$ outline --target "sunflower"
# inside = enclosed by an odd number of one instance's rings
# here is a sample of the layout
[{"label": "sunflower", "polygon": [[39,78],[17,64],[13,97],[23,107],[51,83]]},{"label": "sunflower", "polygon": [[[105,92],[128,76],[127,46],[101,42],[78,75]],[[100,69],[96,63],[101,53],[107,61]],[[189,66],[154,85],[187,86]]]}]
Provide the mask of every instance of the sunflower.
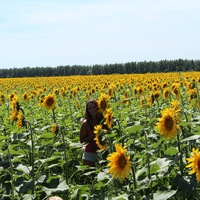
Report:
[{"label": "sunflower", "polygon": [[96,136],[95,135],[94,141],[96,141],[96,143],[100,150],[102,150],[106,149],[108,145],[107,146],[107,141],[103,140],[103,139],[102,135],[106,133],[106,130],[104,129],[102,129],[102,125],[101,124],[94,127],[94,132]]},{"label": "sunflower", "polygon": [[59,130],[57,124],[53,124],[52,126],[52,130],[51,128],[53,136],[55,136],[58,132]]},{"label": "sunflower", "polygon": [[17,124],[16,124],[18,128],[22,128],[24,124],[24,121],[23,112],[20,110],[17,115],[16,117],[17,119]]},{"label": "sunflower", "polygon": [[180,102],[177,100],[173,100],[169,103],[171,103],[171,107],[177,111],[180,111]]},{"label": "sunflower", "polygon": [[166,108],[165,110],[161,111],[162,118],[158,118],[158,122],[156,126],[156,127],[160,133],[162,135],[167,138],[173,138],[177,135],[180,130],[180,128],[178,124],[180,121],[178,114],[176,110],[172,108]]},{"label": "sunflower", "polygon": [[0,101],[3,105],[4,104],[6,103],[5,99],[5,95],[2,93],[0,93]]},{"label": "sunflower", "polygon": [[170,92],[168,88],[166,87],[163,92],[163,97],[164,99],[168,99],[170,95]]},{"label": "sunflower", "polygon": [[106,124],[109,129],[113,128],[112,127],[113,121],[113,115],[112,110],[113,109],[110,108],[106,109],[107,113],[106,113],[104,118],[107,120],[104,122],[105,126]]},{"label": "sunflower", "polygon": [[13,122],[16,118],[20,109],[20,105],[19,104],[18,99],[14,99],[16,98],[12,99],[10,106],[12,110],[11,113],[10,118],[9,116],[10,121],[12,121]]},{"label": "sunflower", "polygon": [[148,99],[148,105],[151,107],[153,105],[155,98],[154,99],[154,95],[151,91],[150,96]]},{"label": "sunflower", "polygon": [[104,114],[105,113],[108,106],[108,104],[109,96],[103,93],[102,93],[97,102],[98,103],[99,111]]},{"label": "sunflower", "polygon": [[55,108],[56,100],[55,102],[55,97],[52,93],[52,95],[50,94],[44,98],[43,105],[46,109],[50,110]]},{"label": "sunflower", "polygon": [[153,94],[155,99],[158,99],[160,96],[160,92],[156,91],[155,90],[154,94]]},{"label": "sunflower", "polygon": [[126,178],[130,172],[131,169],[130,156],[127,156],[126,153],[127,153],[126,149],[121,146],[122,145],[116,144],[115,146],[116,152],[114,152],[108,155],[107,159],[109,162],[107,166],[110,167],[109,172],[110,173],[111,173],[113,178],[118,178],[120,181]]},{"label": "sunflower", "polygon": [[189,173],[189,174],[193,174],[196,173],[196,178],[197,182],[200,182],[200,154],[198,149],[195,150],[193,147],[192,157],[190,158],[186,158],[186,160],[190,163],[185,167],[188,168],[192,168],[192,169]]},{"label": "sunflower", "polygon": [[147,99],[143,96],[142,97],[140,100],[140,106],[144,108],[147,108],[148,107],[148,103],[149,103]]},{"label": "sunflower", "polygon": [[24,101],[28,101],[29,98],[27,92],[25,92],[22,96]]},{"label": "sunflower", "polygon": [[178,86],[174,86],[172,90],[172,92],[176,97],[178,99],[180,95],[180,90]]},{"label": "sunflower", "polygon": [[12,101],[14,99],[18,99],[17,95],[14,93],[12,93],[8,95],[9,100]]}]

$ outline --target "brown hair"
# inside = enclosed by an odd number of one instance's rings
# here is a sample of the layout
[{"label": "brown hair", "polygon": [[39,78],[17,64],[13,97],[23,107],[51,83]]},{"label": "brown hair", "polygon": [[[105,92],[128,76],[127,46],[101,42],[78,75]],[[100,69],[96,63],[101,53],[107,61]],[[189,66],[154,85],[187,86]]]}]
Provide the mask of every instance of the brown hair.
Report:
[{"label": "brown hair", "polygon": [[[92,103],[97,107],[98,111],[99,111],[98,104],[96,100],[95,99],[91,99],[87,101],[86,105],[85,118],[87,121],[87,123],[91,129],[92,130],[94,130],[94,124],[92,122],[92,117],[89,111],[88,107],[89,103]],[[98,112],[97,119],[98,117],[98,119],[99,124],[104,117],[102,113],[100,112]]]}]

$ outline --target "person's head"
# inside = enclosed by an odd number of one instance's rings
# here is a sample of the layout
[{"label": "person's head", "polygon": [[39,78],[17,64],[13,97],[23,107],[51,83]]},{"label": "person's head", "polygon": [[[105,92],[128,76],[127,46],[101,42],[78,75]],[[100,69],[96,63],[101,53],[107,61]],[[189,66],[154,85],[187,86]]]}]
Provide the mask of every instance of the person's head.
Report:
[{"label": "person's head", "polygon": [[87,121],[87,122],[91,128],[92,129],[94,128],[93,119],[96,118],[99,123],[100,123],[100,122],[103,118],[103,114],[100,112],[99,111],[98,104],[96,100],[94,99],[90,99],[92,100],[88,100],[86,104],[85,118]]},{"label": "person's head", "polygon": [[88,119],[90,119],[98,114],[99,110],[98,108],[98,104],[96,100],[94,99],[90,99],[92,100],[88,100],[86,104],[85,118]]}]

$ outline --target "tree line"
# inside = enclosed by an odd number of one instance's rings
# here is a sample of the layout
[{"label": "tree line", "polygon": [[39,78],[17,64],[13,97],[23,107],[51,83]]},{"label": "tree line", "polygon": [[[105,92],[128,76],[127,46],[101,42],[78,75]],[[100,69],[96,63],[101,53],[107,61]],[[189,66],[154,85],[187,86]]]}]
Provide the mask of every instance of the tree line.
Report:
[{"label": "tree line", "polygon": [[32,67],[16,68],[4,69],[0,69],[0,78],[29,77],[52,76],[59,76],[82,75],[90,75],[113,74],[118,74],[145,73],[168,72],[175,72],[196,71],[200,71],[200,60],[187,60],[179,59],[177,60],[169,60],[153,61],[149,61],[133,62],[109,64],[101,65],[96,64],[91,66],[77,65],[70,66],[68,65],[64,66],[50,67]]}]

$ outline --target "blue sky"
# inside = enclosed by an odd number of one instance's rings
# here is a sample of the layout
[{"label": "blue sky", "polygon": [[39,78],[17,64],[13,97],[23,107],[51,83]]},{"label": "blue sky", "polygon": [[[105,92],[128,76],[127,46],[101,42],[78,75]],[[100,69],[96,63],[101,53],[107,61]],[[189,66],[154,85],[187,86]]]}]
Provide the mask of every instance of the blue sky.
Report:
[{"label": "blue sky", "polygon": [[62,65],[86,65],[118,63],[123,63],[135,61],[152,61],[182,59],[200,59],[200,0],[194,0],[109,0],[7,0],[0,0],[0,68],[36,67],[45,67],[49,66],[54,67]]}]

